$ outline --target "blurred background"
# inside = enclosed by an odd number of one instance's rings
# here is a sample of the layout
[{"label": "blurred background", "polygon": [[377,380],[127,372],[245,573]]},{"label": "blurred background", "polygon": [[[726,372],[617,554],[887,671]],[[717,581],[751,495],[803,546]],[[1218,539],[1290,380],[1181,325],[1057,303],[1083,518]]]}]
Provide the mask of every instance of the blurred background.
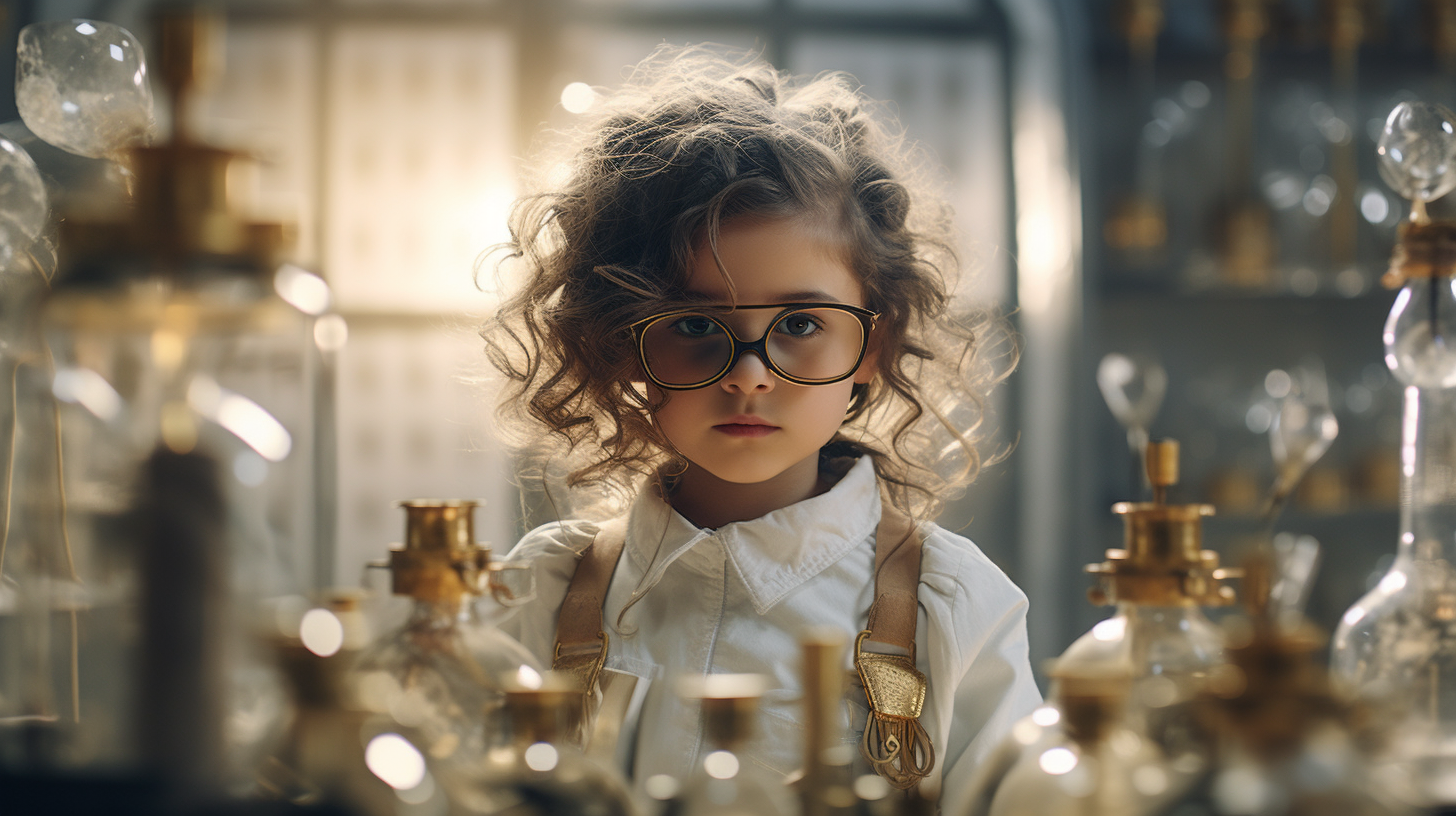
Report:
[{"label": "blurred background", "polygon": [[[498,240],[533,146],[550,130],[567,126],[659,43],[716,43],[755,51],[790,72],[848,71],[894,110],[942,168],[944,191],[955,206],[966,273],[959,296],[1007,312],[1021,337],[1022,367],[994,397],[995,445],[1015,447],[940,519],[973,539],[1030,595],[1033,661],[1055,655],[1106,611],[1086,603],[1083,567],[1122,540],[1111,504],[1146,497],[1128,442],[1145,431],[1183,442],[1183,480],[1171,497],[1217,505],[1205,543],[1231,557],[1238,537],[1253,530],[1276,473],[1268,431],[1291,397],[1329,406],[1340,433],[1300,486],[1278,528],[1319,539],[1326,551],[1310,614],[1328,629],[1383,571],[1396,547],[1398,394],[1381,359],[1380,328],[1395,296],[1378,285],[1406,205],[1378,179],[1373,148],[1388,110],[1403,98],[1456,103],[1456,3],[1449,0],[1126,0],[363,0],[225,3],[227,70],[199,108],[197,126],[214,141],[246,148],[263,160],[261,206],[298,224],[296,260],[331,283],[349,338],[329,367],[320,413],[322,583],[357,585],[365,564],[401,538],[395,501],[420,496],[484,498],[480,535],[502,551],[541,516],[518,499],[510,458],[493,439],[490,388],[476,328],[496,300],[488,271],[477,286],[476,261]],[[118,22],[147,40],[149,3],[138,0],[11,0],[2,7],[9,52],[26,23],[80,17]],[[12,60],[0,60],[0,121],[16,120]]]}]

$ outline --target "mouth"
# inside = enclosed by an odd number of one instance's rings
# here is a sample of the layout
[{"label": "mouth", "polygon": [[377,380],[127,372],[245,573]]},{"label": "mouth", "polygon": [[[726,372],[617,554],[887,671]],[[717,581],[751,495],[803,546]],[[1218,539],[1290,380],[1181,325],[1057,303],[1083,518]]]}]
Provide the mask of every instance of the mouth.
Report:
[{"label": "mouth", "polygon": [[766,436],[778,430],[778,426],[773,425],[760,418],[751,416],[736,416],[725,422],[713,426],[714,430],[731,436],[742,437],[759,437]]}]

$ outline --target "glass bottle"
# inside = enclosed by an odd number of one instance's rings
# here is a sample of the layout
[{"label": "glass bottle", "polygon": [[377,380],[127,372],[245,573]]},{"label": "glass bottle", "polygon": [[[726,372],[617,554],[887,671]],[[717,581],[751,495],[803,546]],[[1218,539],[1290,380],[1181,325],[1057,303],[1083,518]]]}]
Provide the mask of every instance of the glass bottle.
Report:
[{"label": "glass bottle", "polygon": [[765,678],[759,675],[717,674],[683,678],[678,685],[683,697],[700,701],[703,708],[705,735],[709,750],[684,782],[679,812],[685,816],[790,816],[797,812],[796,805],[781,776],[768,773],[741,753],[744,743],[753,733],[758,704],[765,689]]},{"label": "glass bottle", "polygon": [[273,636],[273,647],[289,688],[293,708],[287,730],[275,749],[257,766],[253,791],[258,799],[285,801],[303,807],[339,808],[361,816],[399,816],[414,807],[429,812],[432,801],[438,811],[444,804],[444,794],[428,770],[423,754],[382,707],[386,700],[352,671],[352,665],[370,636],[356,597],[334,596],[325,606],[311,609]]},{"label": "glass bottle", "polygon": [[[1213,736],[1209,762],[1186,791],[1159,811],[1166,814],[1247,814],[1251,816],[1339,813],[1354,816],[1382,816],[1413,813],[1409,806],[1396,800],[1373,769],[1367,755],[1369,715],[1332,688],[1328,671],[1319,659],[1326,639],[1305,621],[1275,623],[1275,616],[1257,609],[1251,621],[1230,620],[1227,651],[1230,663],[1217,671],[1196,703],[1196,711]],[[1271,571],[1266,560],[1249,564],[1249,587],[1264,586],[1253,574]]]},{"label": "glass bottle", "polygon": [[1202,549],[1202,518],[1213,513],[1212,505],[1166,503],[1166,492],[1178,479],[1178,442],[1171,440],[1156,440],[1147,445],[1146,468],[1155,495],[1152,503],[1119,503],[1112,508],[1125,520],[1125,549],[1107,551],[1107,561],[1087,566],[1087,571],[1100,577],[1100,585],[1088,593],[1094,603],[1116,603],[1116,615],[1099,623],[1070,646],[1058,660],[1059,671],[1068,674],[1129,670],[1128,717],[1170,754],[1192,749],[1195,743],[1194,726],[1184,710],[1214,668],[1223,662],[1222,635],[1203,613],[1203,606],[1225,605],[1233,600],[1233,590],[1221,584],[1229,572],[1219,568],[1218,553]]},{"label": "glass bottle", "polygon": [[1434,254],[1449,241],[1456,223],[1407,224],[1392,264],[1392,274],[1408,275],[1383,330],[1387,364],[1405,388],[1401,451],[1400,532],[1396,559],[1377,585],[1344,614],[1334,636],[1332,667],[1338,681],[1363,696],[1383,703],[1398,725],[1392,728],[1384,772],[1419,805],[1456,805],[1456,477],[1456,343],[1456,298],[1451,277],[1456,267]]},{"label": "glass bottle", "polygon": [[38,313],[48,356],[19,372],[16,468],[28,477],[16,486],[16,519],[10,544],[29,553],[31,573],[48,585],[52,660],[68,654],[72,672],[54,671],[55,696],[68,716],[54,765],[153,773],[181,798],[212,796],[281,716],[282,692],[240,625],[253,601],[312,584],[316,519],[312,428],[316,381],[313,313],[327,307],[328,289],[321,279],[295,269],[279,270],[283,226],[252,221],[241,213],[236,154],[197,143],[186,131],[184,112],[208,41],[199,17],[166,16],[160,32],[164,78],[174,102],[176,129],[168,143],[130,150],[136,190],[133,206],[123,213],[77,215],[62,221],[63,268]]},{"label": "glass bottle", "polygon": [[1015,738],[1025,746],[981,811],[992,816],[1039,816],[1046,814],[1097,816],[1136,816],[1157,812],[1162,803],[1177,793],[1187,777],[1166,762],[1154,743],[1127,727],[1123,709],[1130,687],[1126,666],[1119,672],[1111,666],[1068,665],[1064,670],[1060,661],[1054,674],[1059,688],[1058,708],[1044,707],[1016,726]]},{"label": "glass bottle", "polygon": [[389,565],[394,593],[412,599],[406,622],[362,653],[355,668],[362,675],[376,675],[370,682],[390,687],[388,710],[398,721],[412,728],[433,761],[471,763],[480,760],[493,741],[508,685],[536,682],[542,669],[531,654],[482,615],[480,596],[500,587],[487,550],[475,541],[473,518],[477,502],[464,500],[420,500],[401,503],[407,516],[404,547],[391,551]]},{"label": "glass bottle", "polygon": [[639,812],[620,774],[588,758],[573,743],[571,736],[583,699],[577,683],[565,675],[547,671],[532,689],[518,684],[507,690],[503,720],[508,740],[492,748],[481,762],[471,766],[451,764],[445,783],[457,812],[468,814],[499,814],[513,816],[633,816]]}]

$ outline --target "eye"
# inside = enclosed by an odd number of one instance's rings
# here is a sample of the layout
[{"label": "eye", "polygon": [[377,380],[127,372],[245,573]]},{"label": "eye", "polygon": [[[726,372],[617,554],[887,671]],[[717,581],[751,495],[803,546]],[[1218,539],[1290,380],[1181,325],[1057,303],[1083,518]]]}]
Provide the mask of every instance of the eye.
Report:
[{"label": "eye", "polygon": [[775,331],[794,337],[809,337],[823,329],[822,323],[812,314],[801,312],[787,315],[779,320],[775,327]]},{"label": "eye", "polygon": [[671,329],[678,335],[691,338],[705,337],[721,332],[720,328],[716,322],[703,315],[687,315],[677,318],[671,325]]}]

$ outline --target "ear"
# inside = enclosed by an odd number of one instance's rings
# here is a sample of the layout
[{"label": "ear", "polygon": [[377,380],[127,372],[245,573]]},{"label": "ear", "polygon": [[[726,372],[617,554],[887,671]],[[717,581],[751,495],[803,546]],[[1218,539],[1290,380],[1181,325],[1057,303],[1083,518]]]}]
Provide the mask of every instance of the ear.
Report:
[{"label": "ear", "polygon": [[867,384],[873,381],[880,371],[879,366],[879,344],[872,339],[870,346],[867,350],[864,358],[853,376],[853,381],[857,384]]}]

